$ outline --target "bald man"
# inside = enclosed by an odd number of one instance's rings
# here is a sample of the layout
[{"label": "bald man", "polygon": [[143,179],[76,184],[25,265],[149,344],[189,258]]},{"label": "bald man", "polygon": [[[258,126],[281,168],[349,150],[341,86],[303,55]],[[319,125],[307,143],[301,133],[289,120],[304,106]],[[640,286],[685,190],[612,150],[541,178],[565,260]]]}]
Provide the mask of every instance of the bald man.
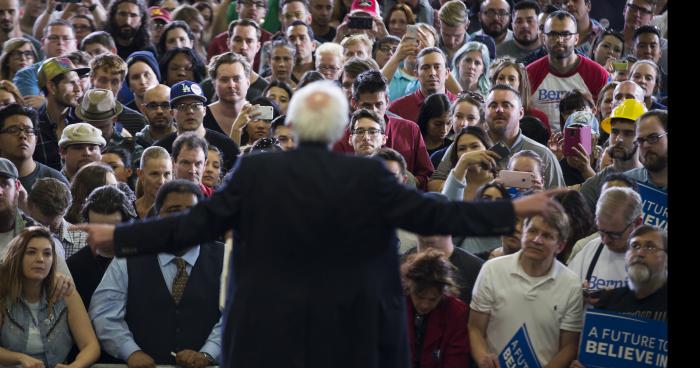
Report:
[{"label": "bald man", "polygon": [[142,109],[145,117],[148,123],[141,131],[136,134],[136,142],[145,148],[151,146],[155,142],[167,136],[176,131],[170,104],[170,88],[164,84],[159,84],[146,90],[143,97]]},{"label": "bald man", "polygon": [[124,226],[76,225],[89,233],[89,244],[106,252],[116,251],[119,256],[134,255],[144,252],[174,251],[216,238],[230,229],[235,229],[226,305],[221,367],[369,367],[396,368],[409,366],[405,307],[396,253],[395,228],[400,227],[416,233],[455,234],[477,236],[508,234],[514,230],[515,217],[552,212],[557,205],[550,197],[558,191],[534,194],[512,202],[500,201],[479,203],[461,202],[449,203],[430,198],[397,182],[395,176],[378,160],[336,154],[329,151],[330,146],[343,136],[348,122],[348,102],[342,90],[332,80],[309,84],[295,93],[288,107],[287,123],[292,125],[300,143],[299,148],[286,152],[274,152],[243,156],[210,201],[201,202],[186,214]]}]

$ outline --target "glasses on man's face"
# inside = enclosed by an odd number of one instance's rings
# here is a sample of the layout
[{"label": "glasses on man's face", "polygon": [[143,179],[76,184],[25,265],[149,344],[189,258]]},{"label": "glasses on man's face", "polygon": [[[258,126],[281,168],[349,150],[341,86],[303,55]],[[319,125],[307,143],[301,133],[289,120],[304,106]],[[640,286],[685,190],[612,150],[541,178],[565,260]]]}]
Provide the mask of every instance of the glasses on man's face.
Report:
[{"label": "glasses on man's face", "polygon": [[369,129],[357,128],[352,131],[352,134],[358,137],[362,137],[366,134],[370,137],[375,137],[381,133],[383,133],[382,130],[378,129],[371,128]]},{"label": "glasses on man's face", "polygon": [[13,126],[0,130],[0,134],[8,134],[16,136],[19,136],[21,132],[28,136],[33,136],[38,134],[38,129],[34,128],[15,126]]},{"label": "glasses on man's face", "polygon": [[244,1],[239,1],[239,4],[243,6],[254,7],[259,8],[257,9],[262,9],[266,7],[264,2],[249,1],[243,0]]},{"label": "glasses on man's face", "polygon": [[596,230],[601,236],[604,235],[614,240],[617,240],[622,238],[628,229],[634,222],[630,222],[621,232],[615,232],[603,230],[599,228],[596,228]]},{"label": "glasses on man's face", "polygon": [[642,137],[636,138],[635,141],[639,146],[643,145],[645,142],[650,144],[654,144],[658,142],[660,138],[666,136],[669,132],[665,132],[661,134],[653,133],[644,138]]},{"label": "glasses on man's face", "polygon": [[77,31],[92,31],[92,27],[91,27],[88,25],[73,25],[73,29]]},{"label": "glasses on man's face", "polygon": [[34,55],[33,51],[21,51],[18,50],[14,51],[10,54],[13,59],[17,59],[32,58],[34,57]]},{"label": "glasses on man's face", "polygon": [[47,37],[47,38],[49,41],[50,42],[55,42],[53,43],[60,42],[68,42],[75,39],[75,38],[69,36],[65,36],[52,35]]},{"label": "glasses on man's face", "polygon": [[659,251],[663,251],[666,252],[666,250],[658,247],[650,243],[644,244],[642,244],[638,242],[635,242],[630,245],[630,250],[634,252],[642,252],[646,254],[655,254]]},{"label": "glasses on man's face", "polygon": [[195,111],[204,107],[204,104],[201,102],[195,102],[193,103],[182,103],[175,106],[176,109],[180,111]]},{"label": "glasses on man's face", "polygon": [[163,110],[163,111],[167,111],[171,109],[171,108],[169,103],[160,103],[162,104],[154,103],[149,103],[144,105],[146,109],[151,110],[158,110],[159,108]]},{"label": "glasses on man's face", "polygon": [[505,18],[509,16],[510,16],[510,12],[502,10],[498,11],[491,9],[484,11],[484,15],[487,17],[492,18],[498,17],[501,18]]},{"label": "glasses on man's face", "polygon": [[552,31],[544,34],[548,37],[548,38],[553,40],[560,39],[567,41],[574,35],[577,33],[565,32],[556,32]]},{"label": "glasses on man's face", "polygon": [[328,72],[335,73],[340,70],[340,68],[332,66],[319,66],[317,69],[322,72]]},{"label": "glasses on man's face", "polygon": [[398,48],[398,44],[397,46],[390,46],[386,45],[388,46],[383,46],[379,47],[379,50],[385,53],[391,53],[391,54],[395,53]]},{"label": "glasses on man's face", "polygon": [[653,14],[653,10],[638,6],[631,3],[627,3],[626,6],[629,12],[638,12],[642,15],[651,15]]}]

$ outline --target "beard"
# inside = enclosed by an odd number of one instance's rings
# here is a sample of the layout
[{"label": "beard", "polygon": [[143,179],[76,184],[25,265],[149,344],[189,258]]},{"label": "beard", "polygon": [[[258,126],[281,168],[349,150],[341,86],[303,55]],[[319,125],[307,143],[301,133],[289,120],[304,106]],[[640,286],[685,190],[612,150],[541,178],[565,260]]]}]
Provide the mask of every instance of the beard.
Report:
[{"label": "beard", "polygon": [[7,21],[7,22],[4,21],[0,23],[0,30],[1,30],[5,33],[9,33],[13,31],[14,29],[14,25],[11,21]]},{"label": "beard", "polygon": [[548,52],[553,58],[558,59],[565,59],[571,56],[574,52],[574,46],[565,45],[561,48],[557,47],[556,49],[553,47],[547,47]]},{"label": "beard", "polygon": [[612,158],[617,160],[628,161],[634,158],[634,156],[637,152],[638,146],[636,145],[630,150],[625,147],[621,144],[615,144],[611,150],[611,154]]},{"label": "beard", "polygon": [[633,285],[638,286],[644,285],[649,283],[652,275],[651,270],[648,266],[643,263],[639,262],[631,265],[628,270],[628,276],[630,281]]},{"label": "beard", "polygon": [[119,28],[119,36],[120,38],[129,39],[133,38],[135,35],[137,30],[134,28],[130,26],[123,26]]},{"label": "beard", "polygon": [[652,152],[648,152],[643,156],[643,161],[644,167],[646,167],[648,171],[653,172],[659,172],[667,168],[667,156],[665,155],[662,156]]},{"label": "beard", "polygon": [[503,26],[502,27],[500,23],[494,23],[489,25],[482,28],[484,33],[496,39],[504,34],[508,31],[508,27],[507,26]]},{"label": "beard", "polygon": [[531,38],[532,39],[522,39],[516,36],[514,32],[514,39],[519,43],[524,46],[530,46],[534,44],[538,41],[538,38],[536,36]]}]

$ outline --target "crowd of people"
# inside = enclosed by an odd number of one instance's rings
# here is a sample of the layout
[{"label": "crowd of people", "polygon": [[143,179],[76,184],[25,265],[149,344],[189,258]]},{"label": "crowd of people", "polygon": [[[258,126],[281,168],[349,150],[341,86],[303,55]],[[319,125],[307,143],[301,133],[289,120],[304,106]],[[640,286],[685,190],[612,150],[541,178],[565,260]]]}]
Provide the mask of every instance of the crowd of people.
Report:
[{"label": "crowd of people", "polygon": [[[252,279],[240,277],[234,294],[227,271],[257,267],[276,273],[270,265],[244,264],[254,252],[243,248],[250,239],[282,239],[281,226],[312,219],[333,221],[349,214],[373,218],[384,212],[389,220],[369,226],[406,224],[390,231],[394,262],[386,265],[403,287],[402,308],[382,306],[382,313],[400,312],[410,367],[498,367],[498,356],[518,328],[526,324],[539,364],[549,367],[583,367],[577,359],[586,309],[594,307],[667,322],[667,209],[653,211],[645,194],[650,190],[666,198],[668,183],[667,0],[168,0],[0,0],[0,365],[30,367],[88,367],[97,362],[142,367],[173,364],[188,367],[274,361],[245,336],[227,335],[225,305],[241,316],[248,312],[239,298],[262,299]],[[284,158],[313,143],[336,154],[380,162],[391,173],[392,183],[375,178],[387,188],[405,188],[437,203],[509,203],[557,188],[557,210],[549,215],[519,216],[511,226],[492,227],[494,212],[475,214],[469,229],[448,232],[458,220],[446,217],[419,223],[428,213],[403,221],[412,196],[384,191],[382,201],[340,215],[311,204],[297,209],[300,219],[284,220],[273,209],[261,217],[232,212],[240,193],[254,193],[260,203],[281,193],[293,200],[305,192],[289,188],[303,185],[323,199],[329,190],[355,190],[366,182],[346,177],[341,165],[324,159],[295,161],[309,165],[256,192],[250,172],[268,173],[273,164],[253,156],[271,156],[280,171]],[[118,256],[92,245],[90,233],[72,226],[80,223],[118,225],[187,213],[200,203],[214,202],[205,216],[230,220],[226,234],[208,234],[196,245],[131,257],[125,244]],[[342,130],[327,143],[328,133],[310,123],[313,113],[343,122]],[[345,179],[342,187],[317,187],[302,171],[325,174],[329,184]],[[314,229],[344,245],[352,228]],[[347,249],[338,268],[367,267]],[[301,347],[289,366],[316,361]],[[238,320],[237,332],[253,330],[260,320]],[[334,313],[351,313],[358,300],[345,300]],[[376,197],[343,199],[357,207]],[[340,286],[318,280],[318,291]],[[326,314],[308,320],[333,325]],[[323,351],[318,361],[343,351]],[[453,214],[430,207],[436,217]],[[227,338],[237,342],[236,349],[228,351]],[[359,220],[344,223],[348,228],[366,223]],[[290,263],[300,257],[289,250]],[[298,328],[291,322],[281,330]]]}]

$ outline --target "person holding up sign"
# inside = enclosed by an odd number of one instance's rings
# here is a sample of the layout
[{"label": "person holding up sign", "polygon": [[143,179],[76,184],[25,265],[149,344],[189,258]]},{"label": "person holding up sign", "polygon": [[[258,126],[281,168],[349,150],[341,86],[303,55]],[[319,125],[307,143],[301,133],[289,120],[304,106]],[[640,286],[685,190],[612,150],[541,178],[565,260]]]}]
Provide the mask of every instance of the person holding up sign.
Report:
[{"label": "person holding up sign", "polygon": [[522,248],[519,252],[487,261],[482,267],[474,287],[468,326],[472,356],[480,368],[498,368],[498,356],[521,326],[526,325],[535,355],[542,366],[561,367],[567,366],[575,359],[582,323],[583,303],[578,276],[554,258],[564,249],[570,226],[568,216],[563,211],[551,213],[548,217],[536,216],[525,218],[522,240]]}]

